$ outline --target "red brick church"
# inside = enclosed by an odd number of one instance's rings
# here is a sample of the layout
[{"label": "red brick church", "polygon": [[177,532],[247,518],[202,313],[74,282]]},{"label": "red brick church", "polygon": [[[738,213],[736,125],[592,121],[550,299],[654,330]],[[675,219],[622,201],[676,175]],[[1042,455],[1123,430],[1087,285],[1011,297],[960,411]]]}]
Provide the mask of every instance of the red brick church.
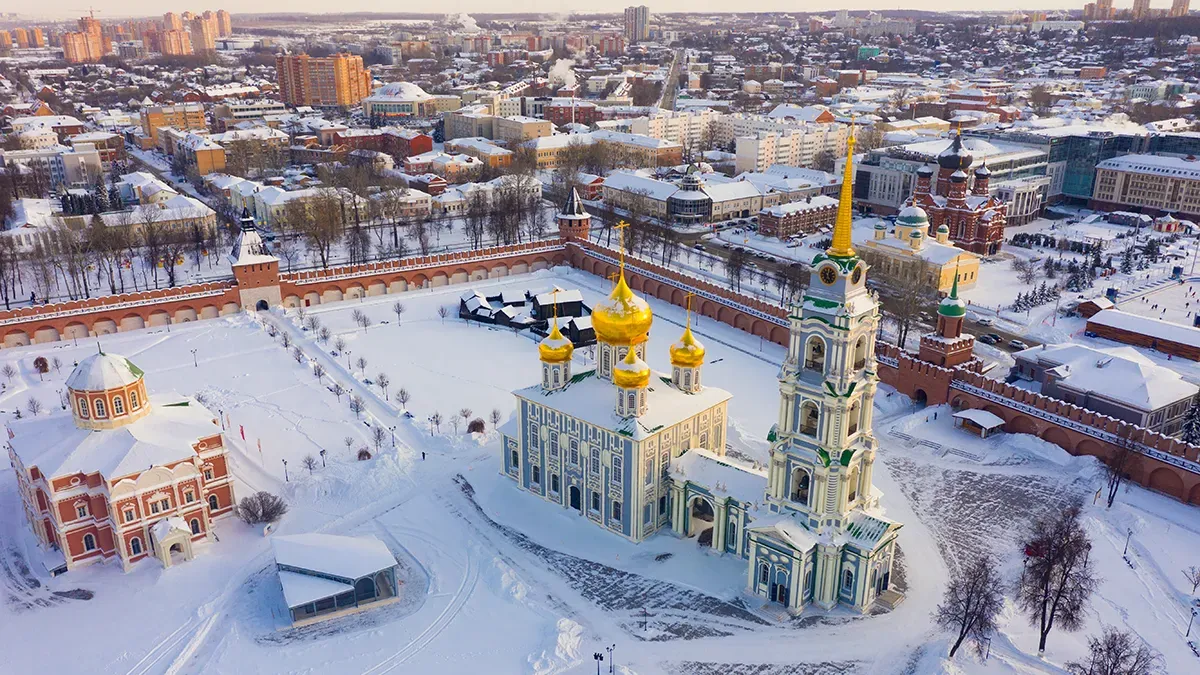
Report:
[{"label": "red brick church", "polygon": [[975,158],[963,147],[961,135],[956,135],[953,141],[937,158],[938,166],[935,183],[933,168],[927,165],[919,168],[916,188],[909,202],[923,208],[928,215],[930,223],[929,236],[934,236],[938,228],[944,224],[948,227],[951,240],[960,248],[982,255],[993,255],[1001,249],[1007,215],[1007,205],[989,193],[990,172],[985,163],[973,171],[973,181],[968,173]]}]

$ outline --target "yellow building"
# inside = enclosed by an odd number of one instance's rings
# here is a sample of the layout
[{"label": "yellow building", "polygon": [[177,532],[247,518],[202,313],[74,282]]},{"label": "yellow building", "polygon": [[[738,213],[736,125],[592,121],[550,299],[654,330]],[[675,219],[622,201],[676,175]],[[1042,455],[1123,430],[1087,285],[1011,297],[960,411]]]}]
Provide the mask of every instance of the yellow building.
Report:
[{"label": "yellow building", "polygon": [[970,288],[977,284],[980,267],[979,257],[973,253],[956,247],[949,243],[949,229],[944,225],[940,226],[932,239],[929,235],[929,220],[924,210],[916,206],[905,206],[897,218],[894,236],[888,238],[886,226],[882,220],[876,225],[874,239],[864,243],[861,252],[874,270],[888,277],[922,281],[932,291],[942,294],[949,294],[957,275],[960,290]]},{"label": "yellow building", "polygon": [[145,138],[148,139],[146,147],[152,147],[158,144],[158,129],[165,127],[172,127],[180,131],[192,131],[207,130],[207,123],[205,117],[203,105],[199,103],[182,103],[151,106],[144,108],[141,113],[141,123]]}]

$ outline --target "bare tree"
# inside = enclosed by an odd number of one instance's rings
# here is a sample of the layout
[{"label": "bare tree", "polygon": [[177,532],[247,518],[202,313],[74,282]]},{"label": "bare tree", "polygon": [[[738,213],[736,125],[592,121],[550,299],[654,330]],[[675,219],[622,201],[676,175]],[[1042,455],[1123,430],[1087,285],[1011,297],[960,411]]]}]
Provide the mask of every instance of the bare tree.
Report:
[{"label": "bare tree", "polygon": [[435,411],[430,418],[431,427],[440,433],[440,425],[443,420],[441,413]]},{"label": "bare tree", "polygon": [[1183,572],[1187,580],[1192,586],[1192,595],[1195,595],[1198,587],[1200,587],[1200,567],[1195,566],[1191,566],[1186,569]]},{"label": "bare tree", "polygon": [[473,415],[473,411],[469,408],[465,407],[459,410],[458,416],[462,419],[464,423],[468,421],[471,416]]},{"label": "bare tree", "polygon": [[260,491],[252,495],[243,498],[234,509],[236,515],[247,524],[254,524],[276,522],[288,511],[288,506],[281,497],[264,491]]},{"label": "bare tree", "polygon": [[1026,286],[1030,286],[1037,280],[1040,269],[1038,265],[1027,259],[1019,257],[1014,257],[1012,261],[1011,265],[1021,283]]},{"label": "bare tree", "polygon": [[396,302],[392,307],[392,310],[396,317],[397,324],[399,327],[402,316],[406,309],[404,304],[400,302]]},{"label": "bare tree", "polygon": [[318,463],[315,457],[311,454],[307,454],[302,460],[302,466],[310,471],[310,475],[312,474]]},{"label": "bare tree", "polygon": [[345,339],[339,336],[335,339],[334,344],[334,348],[336,352],[341,353],[345,350],[346,346]]},{"label": "bare tree", "polygon": [[401,403],[402,409],[406,409],[406,405],[410,398],[410,393],[404,388],[400,388],[396,393],[396,400]]},{"label": "bare tree", "polygon": [[11,363],[7,363],[0,369],[0,373],[11,383],[13,378],[18,374],[17,369]]},{"label": "bare tree", "polygon": [[1000,578],[992,560],[985,555],[972,560],[963,568],[954,572],[944,594],[943,600],[934,613],[934,621],[943,628],[957,632],[956,638],[949,652],[951,659],[963,642],[969,638],[978,646],[996,630],[996,619],[1004,604]]},{"label": "bare tree", "polygon": [[323,188],[315,196],[304,199],[305,217],[299,220],[298,230],[304,239],[309,251],[316,253],[322,268],[328,268],[331,258],[332,247],[342,236],[345,228],[344,221],[343,200],[338,190],[330,188]]},{"label": "bare tree", "polygon": [[290,347],[291,343],[291,338],[289,332],[283,331],[280,335],[282,345],[285,349]]},{"label": "bare tree", "polygon": [[375,448],[377,454],[378,453],[381,445],[387,436],[387,433],[382,426],[378,426],[372,427],[371,438]]},{"label": "bare tree", "polygon": [[1036,520],[1023,540],[1027,563],[1017,587],[1017,605],[1028,614],[1031,625],[1039,629],[1039,655],[1044,654],[1047,637],[1056,624],[1068,631],[1075,631],[1082,627],[1091,595],[1098,584],[1089,558],[1091,545],[1081,520],[1082,502],[1074,501],[1060,511],[1047,514]]},{"label": "bare tree", "polygon": [[43,411],[44,407],[40,400],[31,396],[27,401],[26,408],[31,416],[36,416]]},{"label": "bare tree", "polygon": [[386,400],[388,400],[388,395],[387,391],[390,381],[386,373],[380,371],[375,380],[376,385],[379,387]]},{"label": "bare tree", "polygon": [[726,271],[731,288],[738,291],[741,291],[741,285],[747,262],[747,257],[745,253],[741,251],[734,250],[729,255],[725,263]]},{"label": "bare tree", "polygon": [[498,426],[502,418],[502,412],[498,409],[492,409],[490,416],[490,420],[494,428]]},{"label": "bare tree", "polygon": [[316,316],[309,314],[304,320],[304,324],[305,329],[311,332],[317,332],[321,325],[319,320]]},{"label": "bare tree", "polygon": [[1137,453],[1130,437],[1133,428],[1126,424],[1119,432],[1117,441],[1112,451],[1102,459],[1107,489],[1106,502],[1109,509],[1113,504],[1123,481],[1127,478],[1131,462]]},{"label": "bare tree", "polygon": [[339,383],[335,381],[332,386],[331,391],[335,394],[340,404],[340,396],[346,393],[344,387]]},{"label": "bare tree", "polygon": [[292,350],[292,355],[294,359],[297,363],[302,363],[305,359],[305,355],[301,347],[297,345]]},{"label": "bare tree", "polygon": [[360,356],[355,362],[355,366],[361,371],[365,378],[365,369],[368,364],[367,358]]},{"label": "bare tree", "polygon": [[443,325],[445,319],[449,313],[448,307],[444,305],[439,307],[437,312],[439,317],[441,318]]},{"label": "bare tree", "polygon": [[61,373],[61,369],[62,363],[61,359],[58,357],[53,357],[51,362],[56,372]]},{"label": "bare tree", "polygon": [[458,434],[459,426],[461,418],[456,415],[451,415],[450,419],[449,421],[453,428],[456,435]]},{"label": "bare tree", "polygon": [[343,439],[343,443],[347,449],[348,453],[350,451],[355,442],[354,438],[350,436],[345,436]]},{"label": "bare tree", "polygon": [[312,370],[314,375],[318,380],[320,382],[325,374],[325,369],[323,365],[319,363],[314,363]]},{"label": "bare tree", "polygon": [[319,331],[318,338],[322,343],[327,345],[332,337],[332,333],[330,329],[326,326],[321,326]]},{"label": "bare tree", "polygon": [[1086,662],[1071,662],[1066,665],[1067,671],[1073,675],[1155,675],[1163,672],[1163,661],[1161,655],[1154,651],[1145,641],[1133,634],[1118,629],[1112,626],[1104,626],[1100,637],[1092,637],[1088,638],[1089,654]]},{"label": "bare tree", "polygon": [[357,315],[352,315],[356,324],[362,328],[364,332],[372,325],[372,321],[370,317],[364,313],[356,310]]},{"label": "bare tree", "polygon": [[358,419],[365,408],[365,403],[362,397],[358,395],[353,395],[350,401],[350,408],[356,415]]}]

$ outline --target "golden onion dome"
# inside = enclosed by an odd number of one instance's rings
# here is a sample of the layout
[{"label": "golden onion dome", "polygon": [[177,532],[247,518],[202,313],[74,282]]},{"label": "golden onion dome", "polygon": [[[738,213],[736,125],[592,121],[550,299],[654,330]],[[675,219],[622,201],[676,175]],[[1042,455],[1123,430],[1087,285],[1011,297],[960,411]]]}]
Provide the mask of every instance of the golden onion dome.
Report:
[{"label": "golden onion dome", "polygon": [[649,366],[637,356],[635,349],[630,348],[625,358],[614,366],[613,375],[613,381],[616,386],[628,389],[648,387],[651,371]]},{"label": "golden onion dome", "polygon": [[694,337],[689,324],[685,330],[679,341],[669,347],[670,361],[673,366],[694,368],[703,364],[706,352],[704,345]]},{"label": "golden onion dome", "polygon": [[616,345],[629,345],[638,344],[646,340],[653,320],[652,312],[647,302],[633,293],[627,284],[622,270],[617,283],[609,297],[597,304],[592,311],[592,322],[598,341]]},{"label": "golden onion dome", "polygon": [[546,338],[539,343],[538,348],[540,360],[546,363],[561,363],[571,360],[574,348],[573,343],[562,335],[555,320],[551,320],[551,330]]}]

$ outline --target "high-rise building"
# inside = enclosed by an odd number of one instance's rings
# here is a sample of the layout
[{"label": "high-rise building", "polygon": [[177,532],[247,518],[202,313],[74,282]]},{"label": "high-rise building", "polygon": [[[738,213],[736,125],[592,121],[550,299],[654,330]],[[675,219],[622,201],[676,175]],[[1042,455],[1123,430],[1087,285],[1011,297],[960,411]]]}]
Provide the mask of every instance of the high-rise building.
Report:
[{"label": "high-rise building", "polygon": [[345,53],[340,53],[327,57],[311,57],[305,54],[294,55],[286,54],[277,56],[277,78],[280,98],[290,105],[347,108],[356,105],[371,92],[371,72],[364,67],[362,57]]},{"label": "high-rise building", "polygon": [[27,32],[30,47],[39,48],[44,48],[46,45],[46,41],[44,33],[41,28],[31,28]]},{"label": "high-rise building", "polygon": [[16,48],[23,49],[29,47],[29,41],[26,29],[22,28],[14,28],[12,31],[12,38]]},{"label": "high-rise building", "polygon": [[216,47],[215,41],[216,39],[215,16],[211,22],[203,17],[194,17],[190,23],[190,28],[192,49],[194,53],[210,53],[215,51]]},{"label": "high-rise building", "polygon": [[631,43],[647,40],[649,36],[649,8],[646,6],[634,6],[625,8],[624,13],[624,34],[627,41]]},{"label": "high-rise building", "polygon": [[225,10],[221,9],[216,12],[218,27],[218,37],[228,37],[232,35],[232,28],[231,15]]},{"label": "high-rise building", "polygon": [[1149,18],[1150,8],[1150,0],[1133,0],[1133,4],[1131,12],[1132,19],[1136,21],[1144,20]]},{"label": "high-rise building", "polygon": [[1100,20],[1108,20],[1114,17],[1114,12],[1112,4],[1112,0],[1097,0],[1096,3],[1095,19]]},{"label": "high-rise building", "polygon": [[162,31],[159,35],[159,50],[163,55],[172,56],[187,56],[194,54],[191,39],[191,35],[189,31],[178,29]]},{"label": "high-rise building", "polygon": [[78,24],[81,30],[74,32],[67,32],[61,36],[64,58],[67,62],[73,64],[98,62],[107,53],[106,42],[100,22],[93,17],[88,16],[79,18]]},{"label": "high-rise building", "polygon": [[12,41],[12,37],[9,31],[0,30],[0,51],[6,51],[12,48],[13,43]]},{"label": "high-rise building", "polygon": [[181,30],[183,27],[182,22],[179,16],[172,12],[168,12],[163,15],[163,30]]},{"label": "high-rise building", "polygon": [[1190,0],[1173,0],[1171,8],[1169,12],[1169,17],[1180,17],[1187,16],[1189,12],[1189,8]]}]

